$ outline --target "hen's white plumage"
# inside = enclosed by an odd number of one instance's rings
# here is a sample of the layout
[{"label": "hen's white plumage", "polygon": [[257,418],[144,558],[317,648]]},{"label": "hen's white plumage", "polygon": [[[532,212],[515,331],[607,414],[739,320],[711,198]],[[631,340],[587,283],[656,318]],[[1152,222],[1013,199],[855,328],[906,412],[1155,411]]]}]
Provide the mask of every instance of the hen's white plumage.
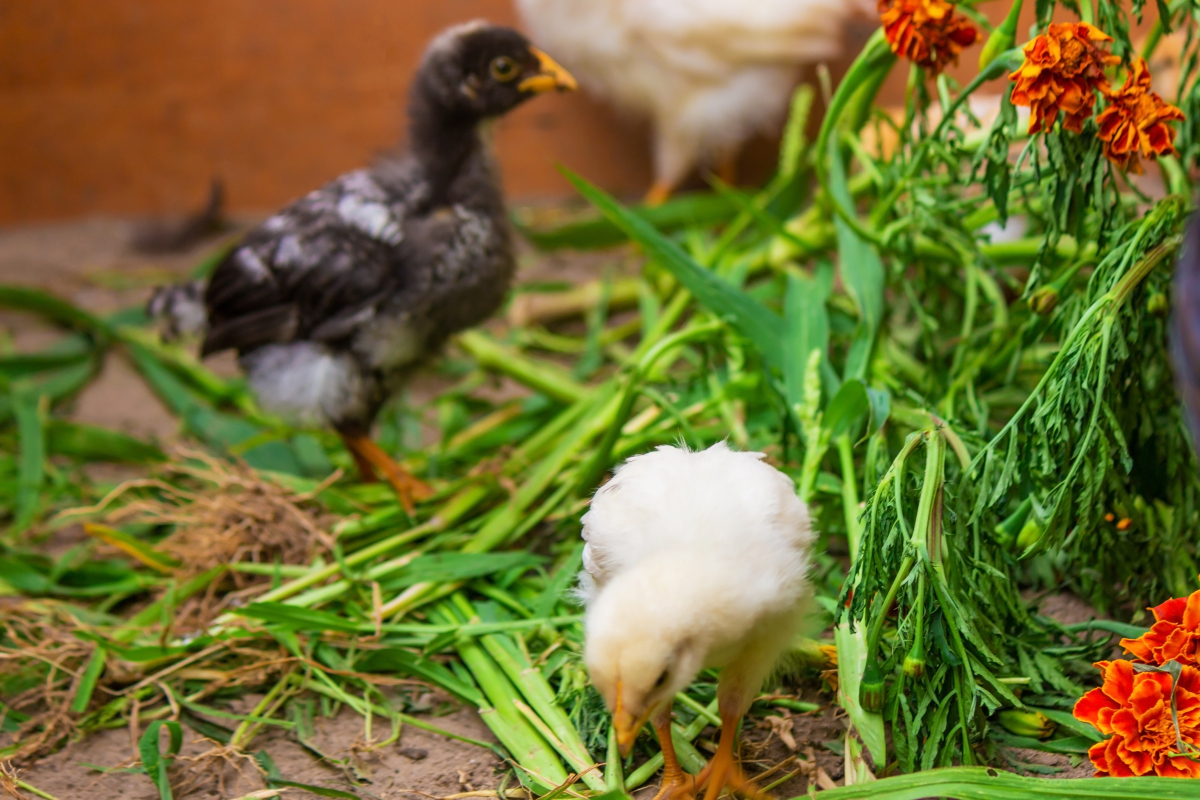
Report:
[{"label": "hen's white plumage", "polygon": [[[647,718],[654,716],[658,728],[669,716],[671,699],[704,667],[723,668],[718,694],[723,721],[722,747],[712,764],[710,796],[728,783],[736,788],[741,780],[731,762],[733,729],[796,632],[807,610],[809,595],[809,551],[813,538],[805,505],[796,497],[793,481],[763,461],[763,454],[733,452],[722,442],[700,453],[667,446],[629,460],[595,496],[584,519],[584,566],[580,591],[587,604],[585,658],[591,679],[613,711],[620,745],[627,750]],[[686,777],[673,773],[668,739],[660,735],[667,763],[664,784],[665,794],[690,795]]]},{"label": "hen's white plumage", "polygon": [[781,121],[802,66],[837,57],[842,50],[844,22],[858,9],[868,8],[867,0],[544,0],[516,0],[525,23],[535,38],[562,55],[565,66],[590,90],[605,97],[624,110],[649,119],[655,130],[656,187],[675,187],[697,163],[711,164],[735,154],[738,146],[756,132],[771,129]]}]

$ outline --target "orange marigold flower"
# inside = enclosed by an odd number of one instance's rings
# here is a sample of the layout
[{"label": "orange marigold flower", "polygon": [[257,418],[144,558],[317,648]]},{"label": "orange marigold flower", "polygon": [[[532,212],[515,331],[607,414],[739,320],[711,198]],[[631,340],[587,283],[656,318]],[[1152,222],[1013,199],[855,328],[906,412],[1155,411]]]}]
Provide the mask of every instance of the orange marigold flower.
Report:
[{"label": "orange marigold flower", "polygon": [[[1087,692],[1074,707],[1074,717],[1093,725],[1109,738],[1092,746],[1088,752],[1098,776],[1130,777],[1151,774],[1164,777],[1200,778],[1200,764],[1180,754],[1176,729],[1172,718],[1171,675],[1161,672],[1136,672],[1131,661],[1097,662],[1104,676],[1104,686]],[[1200,746],[1200,670],[1184,666],[1174,693],[1179,724],[1178,737],[1188,744]]]},{"label": "orange marigold flower", "polygon": [[1139,57],[1133,64],[1124,84],[1119,90],[1104,92],[1110,104],[1097,117],[1100,138],[1104,143],[1105,156],[1121,169],[1138,173],[1142,172],[1139,156],[1152,159],[1164,153],[1175,153],[1174,142],[1176,132],[1167,122],[1185,119],[1180,109],[1166,102],[1156,93],[1151,90],[1151,76],[1145,61]]},{"label": "orange marigold flower", "polygon": [[1025,60],[1021,67],[1009,76],[1015,83],[1011,96],[1014,105],[1031,107],[1029,134],[1052,129],[1060,111],[1065,113],[1064,128],[1079,134],[1083,124],[1093,113],[1096,88],[1106,90],[1109,85],[1103,71],[1106,66],[1116,63],[1120,60],[1101,49],[1098,44],[1113,41],[1110,37],[1088,23],[1051,23],[1046,33],[1035,38],[1024,47]]},{"label": "orange marigold flower", "polygon": [[1200,666],[1200,590],[1185,598],[1173,598],[1156,607],[1150,609],[1156,621],[1149,631],[1136,639],[1122,639],[1120,643],[1122,647],[1140,661],[1161,666],[1171,661],[1177,661],[1185,665]]},{"label": "orange marigold flower", "polygon": [[879,10],[884,31],[893,53],[907,58],[918,65],[939,74],[949,63],[956,62],[962,49],[974,43],[977,37],[977,30],[967,19],[955,13],[953,5],[945,0],[879,0]]}]

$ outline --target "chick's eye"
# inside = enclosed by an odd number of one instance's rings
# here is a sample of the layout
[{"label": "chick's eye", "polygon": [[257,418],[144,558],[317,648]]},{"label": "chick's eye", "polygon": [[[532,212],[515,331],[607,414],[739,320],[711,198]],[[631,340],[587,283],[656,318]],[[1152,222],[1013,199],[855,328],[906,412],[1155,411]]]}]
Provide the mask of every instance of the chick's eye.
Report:
[{"label": "chick's eye", "polygon": [[656,689],[662,688],[667,682],[669,675],[669,671],[665,670],[659,675],[653,687]]},{"label": "chick's eye", "polygon": [[491,63],[490,68],[491,75],[497,80],[503,82],[508,82],[514,79],[517,75],[519,71],[518,67],[514,60],[505,56],[496,57]]}]

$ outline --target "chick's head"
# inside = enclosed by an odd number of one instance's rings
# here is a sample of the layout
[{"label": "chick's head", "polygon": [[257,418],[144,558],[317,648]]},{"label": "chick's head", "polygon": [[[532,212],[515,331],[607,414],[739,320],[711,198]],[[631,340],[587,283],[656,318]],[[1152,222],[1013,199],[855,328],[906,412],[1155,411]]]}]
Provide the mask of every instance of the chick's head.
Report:
[{"label": "chick's head", "polygon": [[692,615],[672,614],[669,606],[677,602],[662,579],[654,583],[638,581],[635,573],[615,579],[628,584],[602,593],[589,604],[586,625],[585,661],[590,678],[612,713],[618,744],[623,755],[628,754],[639,732],[654,713],[670,703],[674,696],[689,685],[704,664],[709,647],[704,631],[692,625],[678,624]]},{"label": "chick's head", "polygon": [[546,92],[575,90],[576,82],[569,73],[515,30],[481,21],[477,21],[449,28],[433,41],[427,49],[417,76],[414,91],[443,110],[459,115],[482,118],[502,115],[531,97]]}]

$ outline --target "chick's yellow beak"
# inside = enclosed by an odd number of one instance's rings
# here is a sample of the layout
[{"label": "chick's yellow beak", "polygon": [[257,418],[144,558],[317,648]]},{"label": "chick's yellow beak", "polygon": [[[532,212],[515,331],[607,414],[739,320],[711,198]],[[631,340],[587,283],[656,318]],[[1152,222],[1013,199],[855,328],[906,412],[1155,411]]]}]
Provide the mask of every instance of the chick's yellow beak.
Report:
[{"label": "chick's yellow beak", "polygon": [[613,713],[613,720],[619,752],[623,758],[628,756],[640,731],[647,721],[651,712],[650,708],[639,718],[635,719],[631,713],[624,708],[622,684],[618,680],[616,704]]},{"label": "chick's yellow beak", "polygon": [[545,53],[537,48],[531,47],[530,51],[536,56],[539,62],[539,69],[538,73],[521,81],[517,86],[520,91],[538,94],[553,91],[573,91],[577,89],[578,85],[574,77]]}]

